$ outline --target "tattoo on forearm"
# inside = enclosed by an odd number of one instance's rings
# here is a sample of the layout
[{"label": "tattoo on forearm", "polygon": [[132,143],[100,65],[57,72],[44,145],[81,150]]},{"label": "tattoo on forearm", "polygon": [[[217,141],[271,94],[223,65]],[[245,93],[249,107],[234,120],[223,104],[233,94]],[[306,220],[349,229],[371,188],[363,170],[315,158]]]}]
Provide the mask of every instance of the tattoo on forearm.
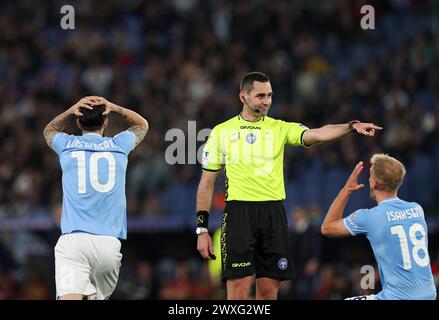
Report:
[{"label": "tattoo on forearm", "polygon": [[133,132],[135,135],[136,136],[136,140],[135,145],[137,146],[144,138],[147,132],[147,130],[149,129],[139,125],[134,125],[127,129],[129,131]]},{"label": "tattoo on forearm", "polygon": [[51,146],[52,139],[54,135],[58,132],[59,132],[63,131],[72,115],[68,112],[64,112],[53,119],[46,127],[43,133],[47,144]]},{"label": "tattoo on forearm", "polygon": [[119,114],[130,127],[126,130],[133,132],[136,136],[136,140],[135,145],[137,146],[144,138],[148,130],[148,126],[142,125],[144,119],[139,115],[133,111],[130,110],[119,106],[117,106],[115,112]]},{"label": "tattoo on forearm", "polygon": [[129,126],[134,126],[138,123],[135,121],[134,121],[130,115],[128,110],[122,107],[118,106],[116,111],[125,121]]}]

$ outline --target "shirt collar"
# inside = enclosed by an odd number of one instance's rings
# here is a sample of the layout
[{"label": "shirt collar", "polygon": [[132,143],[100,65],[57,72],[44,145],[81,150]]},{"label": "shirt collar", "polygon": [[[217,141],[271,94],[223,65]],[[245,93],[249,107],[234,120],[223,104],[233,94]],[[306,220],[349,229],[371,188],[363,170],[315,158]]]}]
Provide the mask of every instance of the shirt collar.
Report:
[{"label": "shirt collar", "polygon": [[97,136],[101,137],[103,136],[97,133],[91,132],[89,133],[81,135],[84,136]]},{"label": "shirt collar", "polygon": [[248,123],[255,123],[264,122],[265,118],[265,116],[260,119],[256,121],[252,121],[246,120],[241,116],[241,112],[237,117],[239,118],[237,119]]},{"label": "shirt collar", "polygon": [[384,200],[380,202],[380,204],[393,201],[396,200],[401,200],[397,197],[391,197],[393,198],[389,198]]}]

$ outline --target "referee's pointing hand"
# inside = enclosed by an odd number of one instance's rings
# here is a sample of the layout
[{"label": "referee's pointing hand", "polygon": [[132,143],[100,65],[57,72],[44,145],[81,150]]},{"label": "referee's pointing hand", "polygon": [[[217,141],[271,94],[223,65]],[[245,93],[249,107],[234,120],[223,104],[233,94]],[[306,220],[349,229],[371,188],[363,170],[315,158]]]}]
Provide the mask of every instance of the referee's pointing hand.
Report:
[{"label": "referee's pointing hand", "polygon": [[360,123],[355,123],[353,126],[357,133],[367,136],[374,136],[375,134],[375,130],[381,130],[384,128],[374,125],[376,124],[370,123],[364,123],[358,122]]}]

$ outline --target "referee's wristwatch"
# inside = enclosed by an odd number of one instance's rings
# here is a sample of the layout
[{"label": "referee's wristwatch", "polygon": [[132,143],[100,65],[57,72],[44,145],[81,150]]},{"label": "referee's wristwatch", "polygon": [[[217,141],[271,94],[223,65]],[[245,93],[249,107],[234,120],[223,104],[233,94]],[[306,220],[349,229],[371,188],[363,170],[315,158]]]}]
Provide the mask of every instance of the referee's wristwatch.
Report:
[{"label": "referee's wristwatch", "polygon": [[362,122],[358,120],[353,120],[348,123],[348,128],[350,132],[357,132],[355,128],[354,129],[354,124]]},{"label": "referee's wristwatch", "polygon": [[208,229],[203,227],[197,227],[196,230],[196,234],[199,235],[203,233],[209,232],[208,231]]}]

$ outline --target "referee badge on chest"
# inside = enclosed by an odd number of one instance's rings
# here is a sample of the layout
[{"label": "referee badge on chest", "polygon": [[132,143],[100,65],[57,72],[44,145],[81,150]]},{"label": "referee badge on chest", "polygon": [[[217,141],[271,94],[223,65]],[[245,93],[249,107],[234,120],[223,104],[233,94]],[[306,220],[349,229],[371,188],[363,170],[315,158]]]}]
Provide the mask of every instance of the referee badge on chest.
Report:
[{"label": "referee badge on chest", "polygon": [[233,143],[238,141],[240,136],[239,132],[235,132],[237,133],[232,133],[230,136],[230,143]]},{"label": "referee badge on chest", "polygon": [[252,144],[254,144],[256,141],[256,137],[253,133],[249,133],[246,135],[246,139],[247,143]]}]

